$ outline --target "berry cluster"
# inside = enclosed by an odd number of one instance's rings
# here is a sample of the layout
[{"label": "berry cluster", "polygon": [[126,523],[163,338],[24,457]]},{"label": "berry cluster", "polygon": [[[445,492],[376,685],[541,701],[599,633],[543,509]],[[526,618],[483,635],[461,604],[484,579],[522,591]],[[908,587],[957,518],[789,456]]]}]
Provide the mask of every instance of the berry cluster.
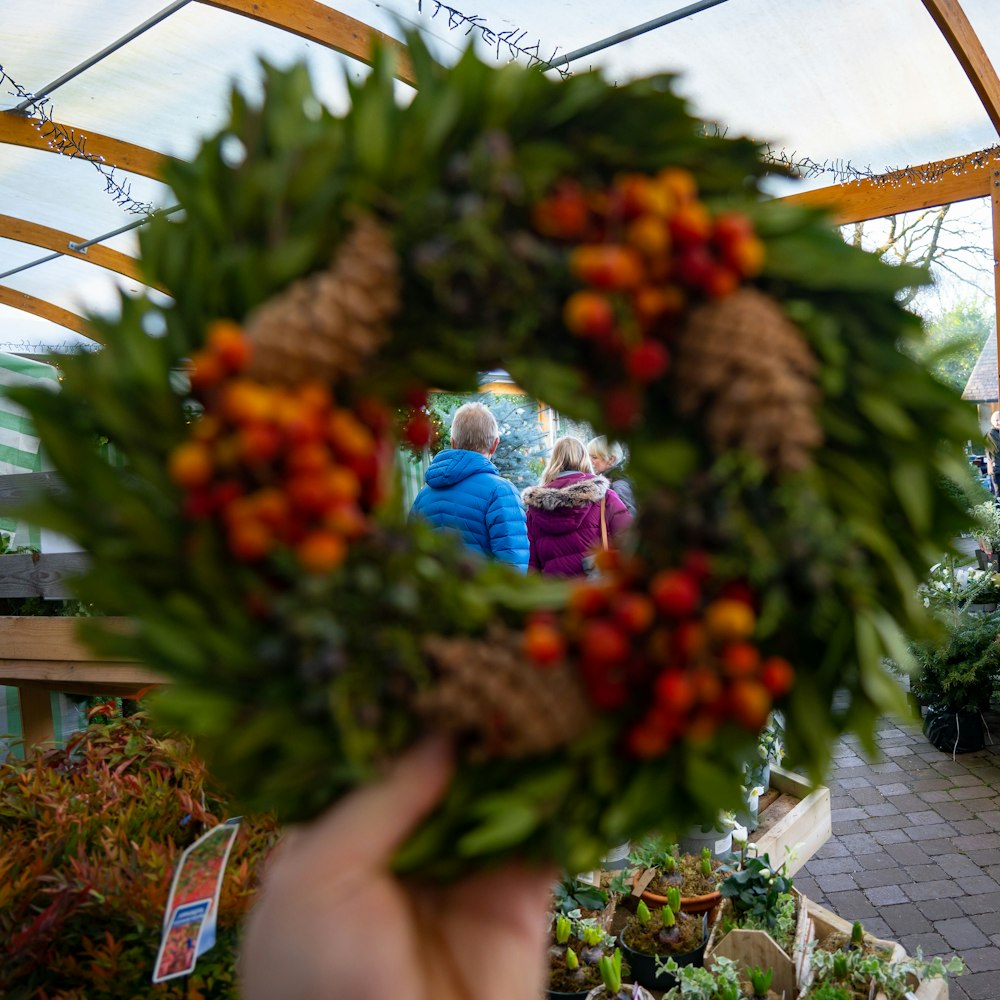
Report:
[{"label": "berry cluster", "polygon": [[569,656],[579,664],[580,677],[594,706],[605,712],[624,710],[637,721],[630,724],[626,737],[627,752],[640,759],[663,756],[678,739],[697,742],[710,739],[721,725],[729,721],[755,733],[763,727],[775,700],[788,692],[795,681],[793,669],[783,657],[764,656],[752,640],[756,624],[752,594],[738,581],[721,587],[711,578],[708,559],[694,551],[686,556],[682,567],[660,570],[647,579],[639,564],[612,553],[601,553],[603,578],[583,581],[572,590],[568,607],[561,619],[544,612],[530,617],[524,635],[524,651],[540,667],[550,666]]},{"label": "berry cluster", "polygon": [[694,175],[679,168],[667,168],[654,177],[630,173],[617,178],[607,190],[589,192],[576,182],[567,179],[533,208],[533,226],[544,236],[576,244],[569,256],[570,271],[585,287],[568,296],[562,314],[569,332],[593,344],[603,355],[618,359],[628,382],[609,391],[604,400],[605,413],[614,426],[627,427],[638,417],[637,390],[663,376],[670,367],[669,341],[690,302],[705,298],[718,300],[735,292],[742,282],[760,272],[765,250],[747,217],[731,211],[714,217],[699,199]]},{"label": "berry cluster", "polygon": [[193,394],[204,406],[204,413],[193,423],[189,438],[174,449],[169,459],[169,475],[185,492],[185,514],[191,518],[216,518],[222,523],[230,552],[241,561],[258,561],[281,548],[291,549],[303,570],[316,573],[329,572],[344,560],[349,542],[368,531],[368,515],[381,497],[388,413],[381,404],[367,401],[353,409],[338,408],[326,386],[309,382],[293,389],[263,383],[244,376],[252,348],[239,325],[220,320],[209,327],[205,348],[193,355],[190,376]]}]

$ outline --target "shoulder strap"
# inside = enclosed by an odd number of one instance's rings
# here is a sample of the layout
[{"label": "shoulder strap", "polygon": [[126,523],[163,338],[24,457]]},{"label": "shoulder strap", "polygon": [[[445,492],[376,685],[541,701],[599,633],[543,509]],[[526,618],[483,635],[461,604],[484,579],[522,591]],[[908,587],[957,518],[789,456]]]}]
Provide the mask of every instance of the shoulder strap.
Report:
[{"label": "shoulder strap", "polygon": [[600,503],[600,520],[602,547],[605,551],[609,549],[606,515],[606,496],[602,496]]}]

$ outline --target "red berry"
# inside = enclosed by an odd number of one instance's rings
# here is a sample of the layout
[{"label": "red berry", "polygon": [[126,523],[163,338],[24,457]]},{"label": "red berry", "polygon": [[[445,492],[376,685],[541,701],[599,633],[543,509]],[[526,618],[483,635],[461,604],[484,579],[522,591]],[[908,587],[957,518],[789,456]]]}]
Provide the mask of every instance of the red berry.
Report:
[{"label": "red berry", "polygon": [[638,381],[645,382],[652,382],[662,376],[669,368],[670,358],[667,348],[658,341],[650,340],[645,340],[630,351],[626,359],[626,367],[629,374]]},{"label": "red berry", "polygon": [[760,669],[759,680],[773,697],[777,698],[782,696],[788,692],[794,684],[795,678],[795,672],[790,663],[782,657],[773,656],[765,659]]},{"label": "red berry", "polygon": [[525,654],[540,666],[549,666],[558,662],[564,658],[566,651],[566,644],[564,636],[555,625],[540,621],[533,621],[527,625],[524,634],[523,643]]},{"label": "red berry", "polygon": [[584,626],[581,636],[581,657],[584,662],[592,666],[599,665],[618,665],[627,657],[629,650],[629,643],[625,633],[617,626],[608,620],[590,620]]},{"label": "red berry", "polygon": [[650,594],[656,606],[661,613],[678,618],[687,617],[694,613],[700,603],[700,589],[696,580],[691,574],[683,570],[668,570],[658,572],[650,582]]},{"label": "red berry", "polygon": [[409,417],[402,430],[402,439],[415,448],[423,448],[429,446],[436,436],[436,429],[430,416],[422,410],[418,410]]}]

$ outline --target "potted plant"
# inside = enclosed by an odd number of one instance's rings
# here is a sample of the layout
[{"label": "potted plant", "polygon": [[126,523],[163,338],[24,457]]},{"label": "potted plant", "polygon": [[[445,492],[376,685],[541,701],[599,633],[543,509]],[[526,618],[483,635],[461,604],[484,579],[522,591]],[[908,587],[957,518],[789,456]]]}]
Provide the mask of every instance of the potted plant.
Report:
[{"label": "potted plant", "polygon": [[992,498],[971,508],[974,525],[973,530],[979,547],[975,553],[981,569],[1000,569],[998,558],[1000,551],[1000,509]]},{"label": "potted plant", "polygon": [[583,1000],[594,987],[600,985],[602,980],[599,963],[606,956],[613,941],[602,927],[590,920],[575,920],[563,914],[556,914],[552,926],[553,942],[548,951],[549,973],[547,994],[550,1000]]},{"label": "potted plant", "polygon": [[713,857],[723,857],[732,851],[732,831],[736,824],[734,813],[722,810],[714,822],[689,828],[681,837],[679,842],[682,850],[697,854],[707,847],[710,851]]},{"label": "potted plant", "polygon": [[740,975],[738,963],[730,959],[720,958],[712,968],[692,966],[679,966],[670,958],[664,965],[664,969],[676,977],[676,985],[664,995],[664,1000],[782,1000],[771,988],[771,970],[765,970],[757,966],[745,968],[744,975]]},{"label": "potted plant", "polygon": [[653,1000],[650,994],[639,984],[624,984],[622,980],[622,958],[620,950],[616,949],[612,956],[603,956],[599,964],[602,980],[602,984],[596,987],[587,994],[586,1000],[643,1000]]},{"label": "potted plant", "polygon": [[787,872],[787,865],[778,870],[773,868],[767,855],[744,859],[739,870],[728,877],[721,887],[722,904],[706,949],[706,964],[712,967],[719,958],[728,958],[740,963],[759,962],[772,969],[775,991],[793,997],[798,986],[794,955],[797,942],[804,938],[806,929],[804,908]]},{"label": "potted plant", "polygon": [[[687,914],[680,910],[680,891],[675,887],[668,890],[666,904],[652,911],[641,899],[635,913],[627,921],[619,935],[619,943],[636,981],[649,989],[664,990],[674,985],[674,977],[669,973],[662,970],[662,959],[669,955],[679,965],[702,964],[707,936],[707,916],[703,914]],[[658,956],[661,960],[659,969],[657,965]]]},{"label": "potted plant", "polygon": [[810,948],[808,982],[802,991],[802,1000],[884,1000],[902,1000],[907,997],[920,995],[920,984],[926,980],[960,974],[964,969],[964,963],[956,955],[946,961],[938,957],[925,960],[919,949],[915,957],[894,958],[882,949],[866,947],[863,943],[863,935],[859,932],[846,946],[830,951],[820,947]]},{"label": "potted plant", "polygon": [[698,855],[679,851],[679,845],[658,834],[645,838],[631,855],[633,894],[638,894],[650,907],[660,907],[666,903],[668,889],[677,887],[681,893],[680,909],[687,913],[709,912],[717,906],[721,898],[718,888],[730,868],[720,859],[712,857],[710,849],[706,847]]},{"label": "potted plant", "polygon": [[592,919],[605,930],[609,930],[616,908],[618,893],[566,874],[553,888],[553,908],[556,913],[578,919]]},{"label": "potted plant", "polygon": [[981,749],[985,743],[985,727],[981,713],[990,704],[1000,669],[1000,643],[998,637],[999,621],[992,615],[973,615],[961,611],[943,618],[944,638],[938,641],[924,640],[910,645],[919,670],[911,679],[911,690],[926,707],[924,715],[924,733],[937,749],[954,754]]}]

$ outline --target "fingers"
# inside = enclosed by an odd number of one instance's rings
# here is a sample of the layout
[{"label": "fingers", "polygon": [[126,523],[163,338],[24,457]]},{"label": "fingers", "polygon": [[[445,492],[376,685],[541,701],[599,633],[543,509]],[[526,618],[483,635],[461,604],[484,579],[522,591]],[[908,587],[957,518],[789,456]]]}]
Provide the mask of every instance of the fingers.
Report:
[{"label": "fingers", "polygon": [[325,854],[339,859],[338,866],[358,865],[368,868],[385,865],[410,833],[441,799],[451,778],[454,764],[450,746],[445,739],[432,738],[412,749],[392,765],[385,777],[373,784],[354,791],[305,831],[299,831],[297,849],[303,850],[306,840]]}]

